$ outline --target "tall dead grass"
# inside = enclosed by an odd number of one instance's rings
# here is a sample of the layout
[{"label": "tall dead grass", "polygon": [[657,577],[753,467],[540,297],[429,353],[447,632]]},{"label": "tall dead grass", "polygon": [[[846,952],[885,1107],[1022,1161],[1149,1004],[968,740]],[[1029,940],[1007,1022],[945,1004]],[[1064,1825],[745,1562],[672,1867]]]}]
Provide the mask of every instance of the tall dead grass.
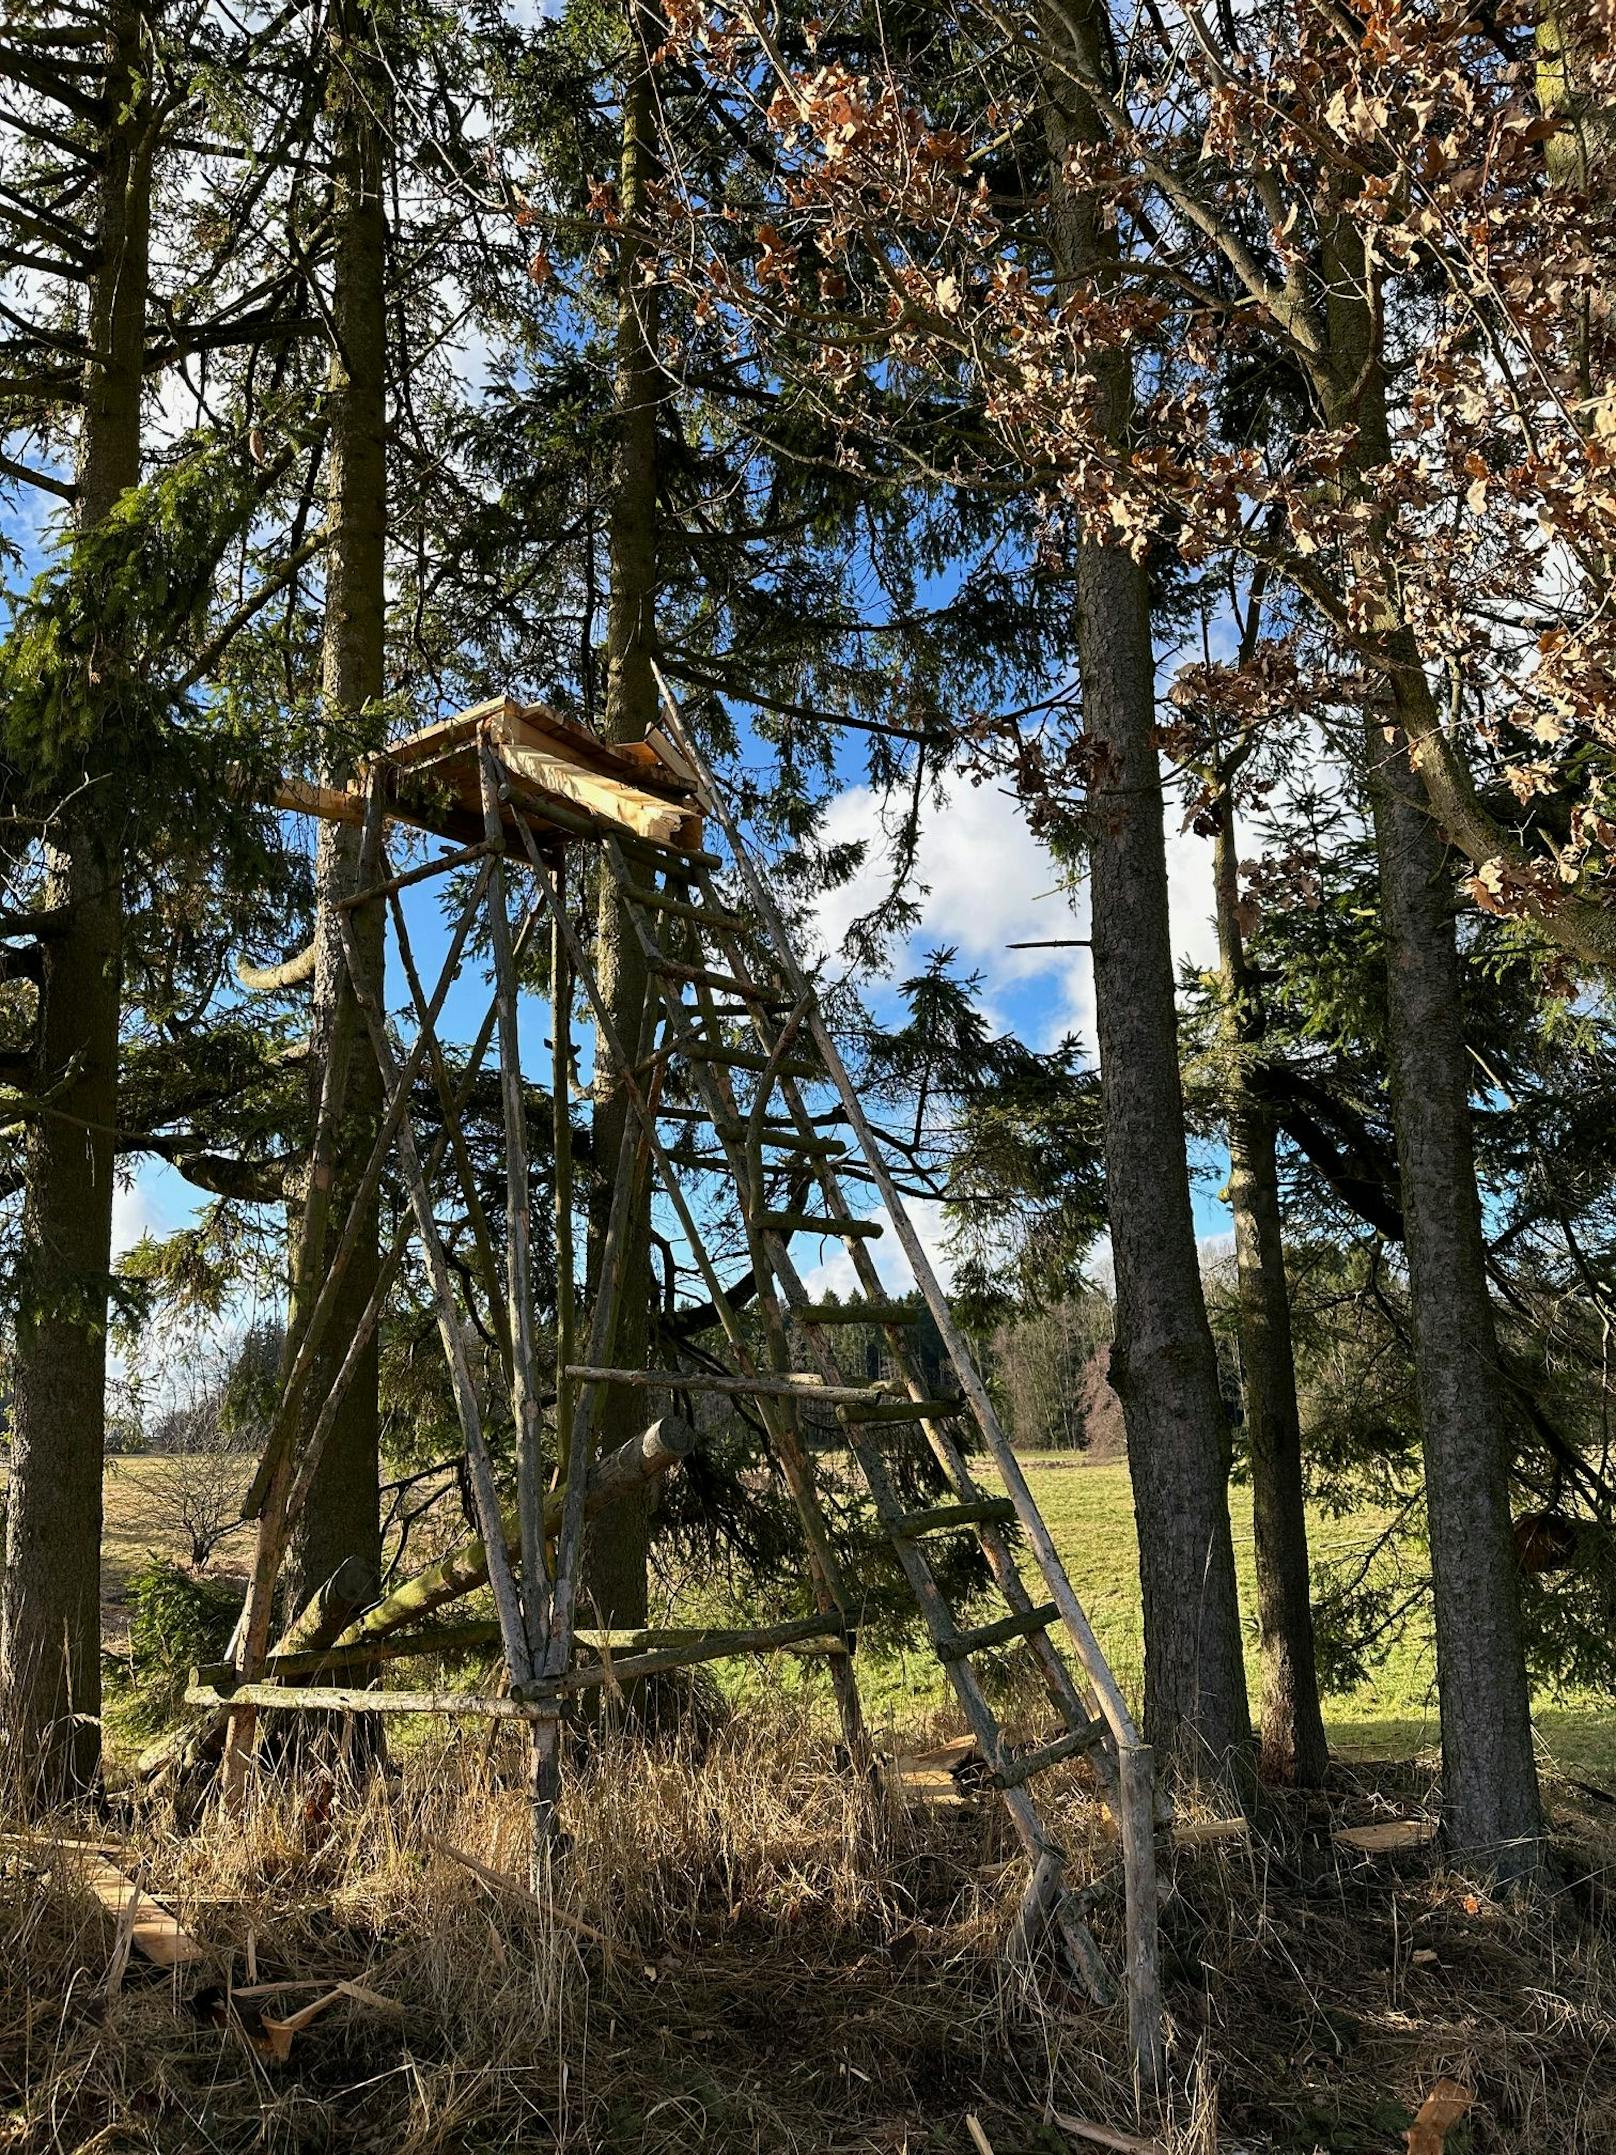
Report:
[{"label": "tall dead grass", "polygon": [[[1074,2145],[1044,2120],[1050,2107],[1131,2131],[1146,2127],[1179,2155],[1236,2149],[1391,2155],[1419,2093],[1444,2071],[1476,2089],[1472,2155],[1604,2155],[1616,2142],[1616,1982],[1602,1882],[1616,1834],[1595,1812],[1561,1808],[1567,1890],[1526,1912],[1500,1906],[1423,1855],[1392,1864],[1346,1860],[1327,1836],[1345,1808],[1414,1797],[1413,1786],[1277,1808],[1248,1843],[1177,1855],[1165,1883],[1164,1922],[1178,2086],[1165,2118],[1135,2111],[1119,2010],[1099,2011],[1052,1958],[1031,1972],[1008,1970],[997,1949],[1022,1870],[1000,1814],[918,1815],[844,1775],[804,1704],[764,1698],[700,1745],[605,1735],[570,1785],[552,1891],[536,1903],[524,1893],[520,1757],[472,1734],[406,1752],[401,1773],[351,1791],[319,1781],[258,1791],[248,1818],[178,1838],[154,1818],[130,1818],[114,1837],[210,1952],[210,1965],[175,1982],[139,1962],[109,1991],[114,1926],[84,1887],[72,1855],[36,1830],[0,1858],[0,2146],[7,2150],[333,2150],[345,2155],[473,2155],[518,2147],[638,2155],[669,2151],[968,2149],[964,2114],[976,2112],[997,2155]],[[1097,1880],[1092,1921],[1115,1965],[1122,1945],[1112,1842],[1076,1769],[1055,1796],[1075,1878]],[[345,1997],[296,2039],[284,2064],[262,2054],[260,2012],[290,2010],[344,1979],[391,2007]],[[272,2000],[229,2000],[250,1974],[308,1986]],[[492,1886],[444,1850],[509,1878]]]}]

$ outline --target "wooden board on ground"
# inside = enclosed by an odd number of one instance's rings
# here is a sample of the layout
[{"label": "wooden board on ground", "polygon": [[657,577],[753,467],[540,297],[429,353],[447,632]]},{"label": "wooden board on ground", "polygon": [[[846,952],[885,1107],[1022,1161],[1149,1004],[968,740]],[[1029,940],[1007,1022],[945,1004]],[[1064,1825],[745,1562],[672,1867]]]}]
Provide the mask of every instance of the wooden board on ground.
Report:
[{"label": "wooden board on ground", "polygon": [[127,1931],[132,1948],[156,1965],[169,1970],[208,1959],[206,1949],[186,1931],[171,1911],[147,1893],[100,1849],[75,1843],[70,1852],[83,1880],[101,1904]]},{"label": "wooden board on ground", "polygon": [[1171,1844],[1176,1847],[1191,1847],[1243,1841],[1249,1838],[1250,1822],[1246,1817],[1175,1821],[1170,1830]]},{"label": "wooden board on ground", "polygon": [[1436,1841],[1437,1828],[1434,1822],[1426,1819],[1407,1819],[1338,1829],[1331,1835],[1335,1845],[1358,1853],[1374,1854],[1398,1852],[1429,1846]]},{"label": "wooden board on ground", "polygon": [[980,1806],[977,1793],[961,1787],[957,1774],[961,1768],[982,1762],[975,1737],[969,1734],[922,1752],[901,1754],[893,1759],[888,1770],[888,1783],[904,1802],[915,1808],[957,1814],[974,1811]]},{"label": "wooden board on ground", "polygon": [[1453,2080],[1445,2078],[1438,2082],[1425,2099],[1405,2137],[1410,2155],[1444,2155],[1447,2132],[1464,2116],[1472,2101],[1469,2091]]}]

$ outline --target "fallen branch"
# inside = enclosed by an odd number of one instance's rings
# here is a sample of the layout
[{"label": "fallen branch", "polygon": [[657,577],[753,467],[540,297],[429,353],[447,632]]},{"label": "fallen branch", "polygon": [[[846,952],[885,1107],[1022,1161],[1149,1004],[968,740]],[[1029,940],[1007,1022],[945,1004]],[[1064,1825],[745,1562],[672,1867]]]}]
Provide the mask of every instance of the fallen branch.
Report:
[{"label": "fallen branch", "polygon": [[542,1913],[574,1934],[595,1945],[609,1961],[622,1959],[621,1950],[596,1927],[555,1902],[539,1900],[524,1883],[483,1863],[445,1840],[435,1838],[428,1843],[432,1850],[466,1871],[492,1890],[503,1893]]},{"label": "fallen branch", "polygon": [[1047,2113],[1049,2121],[1068,2134],[1116,2151],[1121,2155],[1168,2155],[1162,2143],[1072,2116],[1052,2109]]}]

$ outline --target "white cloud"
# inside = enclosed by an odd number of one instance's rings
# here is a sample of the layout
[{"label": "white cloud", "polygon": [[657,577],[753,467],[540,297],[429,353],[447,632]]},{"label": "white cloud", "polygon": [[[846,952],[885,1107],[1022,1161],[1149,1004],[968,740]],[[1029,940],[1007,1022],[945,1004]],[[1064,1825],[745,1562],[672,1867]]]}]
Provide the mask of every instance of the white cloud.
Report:
[{"label": "white cloud", "polygon": [[[1067,1033],[1075,1033],[1091,1056],[1096,1051],[1092,965],[1087,949],[1010,949],[1009,944],[1087,937],[1089,916],[1088,889],[1071,890],[1065,873],[1029,831],[1021,806],[1000,788],[954,780],[948,799],[925,808],[912,895],[921,910],[919,924],[884,976],[888,985],[932,947],[954,945],[965,968],[982,971],[988,1020],[1003,1028],[1007,997],[1039,1008],[1023,1028],[1033,1045],[1048,1048]],[[822,898],[815,915],[820,947],[834,962],[854,921],[874,908],[891,880],[892,855],[875,794],[861,785],[837,797],[826,814],[822,833],[827,844],[866,843],[866,861],[849,883]],[[1171,928],[1175,960],[1209,968],[1216,963],[1210,842],[1169,828],[1167,842]]]},{"label": "white cloud", "polygon": [[150,1170],[142,1166],[127,1180],[120,1177],[114,1191],[112,1214],[112,1256],[114,1264],[130,1251],[149,1233],[156,1237],[168,1232],[171,1225],[152,1182]]},{"label": "white cloud", "polygon": [[[822,1260],[808,1268],[802,1261],[811,1244],[801,1235],[794,1240],[793,1251],[807,1289],[817,1299],[835,1295],[844,1299],[862,1292],[851,1255],[831,1242],[824,1243]],[[895,1235],[885,1206],[878,1206],[861,1216],[882,1226],[882,1239],[866,1244],[885,1291],[897,1298],[907,1294],[916,1286],[914,1272]],[[904,1207],[926,1253],[946,1292],[952,1290],[953,1268],[945,1245],[946,1229],[942,1206],[933,1199],[907,1199]]]}]

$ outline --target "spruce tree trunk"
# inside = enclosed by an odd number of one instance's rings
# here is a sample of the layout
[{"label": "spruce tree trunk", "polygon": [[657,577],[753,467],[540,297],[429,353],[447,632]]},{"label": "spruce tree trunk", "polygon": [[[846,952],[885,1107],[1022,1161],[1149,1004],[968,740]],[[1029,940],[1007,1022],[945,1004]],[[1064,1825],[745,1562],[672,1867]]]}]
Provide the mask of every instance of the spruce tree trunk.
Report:
[{"label": "spruce tree trunk", "polygon": [[[370,739],[385,681],[386,402],[385,331],[386,234],[380,116],[386,109],[386,79],[372,51],[376,20],[357,0],[342,9],[332,80],[335,244],[333,315],[336,344],[330,370],[327,511],[333,536],[327,554],[322,666],[327,782],[340,783],[350,777],[357,748]],[[380,1590],[377,1346],[374,1335],[335,1419],[291,1544],[285,1607],[299,1609],[339,1572],[364,1601]],[[381,1118],[383,1085],[361,1026],[337,1027],[337,1011],[348,989],[337,925],[337,902],[358,888],[361,833],[352,825],[320,822],[316,863],[315,968],[311,1016],[310,1128],[333,1039],[344,1039],[347,1064],[326,1247],[340,1234]],[[311,1426],[372,1293],[380,1266],[375,1205],[371,1206],[307,1386],[307,1421]],[[379,902],[357,911],[353,927],[369,973],[380,992],[384,953],[384,910]],[[294,1331],[319,1290],[319,1278],[292,1282]]]},{"label": "spruce tree trunk", "polygon": [[[626,0],[629,45],[624,97],[619,203],[623,227],[616,300],[615,459],[609,533],[610,574],[605,735],[614,743],[643,740],[658,711],[654,673],[658,503],[657,411],[664,384],[655,358],[659,315],[655,285],[639,281],[646,252],[637,230],[657,156],[651,60],[664,35],[656,10]],[[629,1627],[646,1621],[647,1563],[653,1490],[648,1485],[589,1529],[584,1594],[598,1624]],[[649,982],[631,920],[611,878],[602,878],[597,917],[595,964],[617,1035],[630,1052],[639,1035]],[[649,1353],[650,1261],[650,1181],[634,1215],[626,1254],[616,1366],[644,1367]],[[597,1033],[593,1123],[594,1158],[613,1164],[632,1111],[617,1068]],[[643,1403],[629,1387],[609,1389],[602,1402],[597,1448],[607,1454],[631,1438],[643,1417]],[[597,1187],[591,1207],[589,1293],[598,1292],[598,1262],[612,1199],[609,1183]]]},{"label": "spruce tree trunk", "polygon": [[[1148,576],[1122,549],[1083,542],[1077,550],[1075,623],[1085,732],[1093,748],[1087,828],[1109,1223],[1116,1283],[1116,1338],[1110,1372],[1125,1415],[1145,1610],[1145,1733],[1161,1759],[1189,1778],[1224,1778],[1249,1745],[1250,1731],[1227,1494],[1229,1440],[1200,1275],[1190,1195],[1178,1047]],[[1040,27],[1057,59],[1046,72],[1046,124],[1051,156],[1052,240],[1058,270],[1074,278],[1102,272],[1115,247],[1091,200],[1074,192],[1065,175],[1066,148],[1099,133],[1095,114],[1058,61],[1061,40],[1078,41],[1091,64],[1101,51],[1102,29],[1091,0],[1045,0]],[[1096,355],[1104,424],[1111,439],[1124,443],[1132,420],[1132,382],[1124,354]]]},{"label": "spruce tree trunk", "polygon": [[1220,948],[1224,1036],[1230,1059],[1228,1091],[1229,1190],[1235,1230],[1238,1317],[1252,1483],[1261,1680],[1259,1766],[1263,1779],[1282,1785],[1322,1786],[1329,1763],[1316,1672],[1300,1430],[1273,1117],[1252,1090],[1250,1058],[1259,1049],[1264,1025],[1259,990],[1247,967],[1237,909],[1237,846],[1233,801],[1225,788],[1215,845],[1216,914]]},{"label": "spruce tree trunk", "polygon": [[[106,1347],[119,1054],[122,841],[116,788],[92,750],[82,790],[50,820],[43,908],[65,908],[62,922],[45,937],[37,1030],[37,1090],[51,1095],[53,1112],[35,1119],[28,1137],[0,1658],[0,1702],[13,1782],[21,1799],[42,1805],[93,1789],[101,1773],[100,1554],[105,1425]],[[112,118],[102,149],[97,221],[99,260],[89,297],[90,354],[78,458],[76,522],[81,531],[99,524],[140,476],[142,357],[146,322],[154,128],[139,10],[120,6],[109,15],[105,95]]]},{"label": "spruce tree trunk", "polygon": [[[1366,713],[1366,750],[1387,954],[1389,1076],[1405,1226],[1431,1551],[1444,1776],[1444,1826],[1451,1843],[1512,1881],[1532,1876],[1544,1862],[1543,1822],[1533,1747],[1509,1498],[1508,1418],[1490,1294],[1474,1158],[1455,907],[1441,836],[1407,742],[1431,731],[1436,715],[1414,636],[1388,604],[1383,639],[1387,661],[1386,706]],[[1330,363],[1319,384],[1327,423],[1356,431],[1345,483],[1369,485],[1389,456],[1389,426],[1372,288],[1361,236],[1344,217],[1327,221],[1324,262]],[[1376,576],[1385,533],[1374,519],[1365,531],[1364,574]]]}]

